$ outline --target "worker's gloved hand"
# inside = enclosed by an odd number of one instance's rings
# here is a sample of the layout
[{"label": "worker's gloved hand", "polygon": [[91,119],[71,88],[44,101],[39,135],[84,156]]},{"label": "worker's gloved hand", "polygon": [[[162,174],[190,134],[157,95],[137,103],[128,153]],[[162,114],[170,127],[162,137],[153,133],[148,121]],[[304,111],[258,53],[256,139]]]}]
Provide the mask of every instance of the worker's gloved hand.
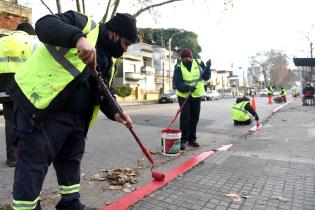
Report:
[{"label": "worker's gloved hand", "polygon": [[190,92],[194,92],[196,89],[196,87],[194,86],[189,86],[189,88]]},{"label": "worker's gloved hand", "polygon": [[255,117],[255,121],[259,121],[259,118],[257,114]]},{"label": "worker's gloved hand", "polygon": [[209,59],[206,63],[206,69],[209,70],[210,70],[211,64],[211,59]]},{"label": "worker's gloved hand", "polygon": [[128,115],[124,114],[123,115],[122,117],[119,113],[117,113],[114,115],[115,121],[116,121],[123,124],[128,128],[132,128],[133,126],[133,124],[131,119]]}]

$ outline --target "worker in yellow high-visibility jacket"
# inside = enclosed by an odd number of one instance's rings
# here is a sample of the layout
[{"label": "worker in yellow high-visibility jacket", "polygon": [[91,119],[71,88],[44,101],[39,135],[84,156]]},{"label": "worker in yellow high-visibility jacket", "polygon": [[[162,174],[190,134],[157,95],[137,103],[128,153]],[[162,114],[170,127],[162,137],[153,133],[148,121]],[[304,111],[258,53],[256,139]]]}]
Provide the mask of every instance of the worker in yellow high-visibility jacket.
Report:
[{"label": "worker in yellow high-visibility jacket", "polygon": [[34,29],[31,24],[25,22],[18,25],[15,31],[7,36],[0,38],[0,90],[1,94],[0,97],[0,101],[3,105],[3,112],[5,120],[5,131],[7,159],[6,164],[11,167],[15,167],[16,163],[16,153],[14,143],[13,133],[14,121],[14,112],[13,103],[9,96],[7,92],[8,85],[12,82],[14,75],[25,62],[32,54],[36,48],[36,34]]}]

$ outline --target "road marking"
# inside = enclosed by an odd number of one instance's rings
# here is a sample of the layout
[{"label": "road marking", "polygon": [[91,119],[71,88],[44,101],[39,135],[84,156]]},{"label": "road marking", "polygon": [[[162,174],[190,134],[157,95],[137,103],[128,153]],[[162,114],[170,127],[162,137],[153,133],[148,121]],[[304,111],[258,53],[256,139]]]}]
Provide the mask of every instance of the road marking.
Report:
[{"label": "road marking", "polygon": [[277,112],[284,107],[290,103],[292,102],[290,101],[291,102],[286,102],[286,103],[278,107],[273,110],[273,113]]}]

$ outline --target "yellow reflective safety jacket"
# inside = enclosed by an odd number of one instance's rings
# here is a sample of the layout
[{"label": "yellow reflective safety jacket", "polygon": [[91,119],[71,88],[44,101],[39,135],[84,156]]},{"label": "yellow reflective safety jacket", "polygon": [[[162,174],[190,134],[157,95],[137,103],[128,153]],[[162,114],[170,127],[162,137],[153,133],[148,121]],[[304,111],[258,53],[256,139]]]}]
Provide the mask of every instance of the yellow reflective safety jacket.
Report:
[{"label": "yellow reflective safety jacket", "polygon": [[241,101],[243,102],[235,103],[234,102],[231,112],[233,120],[235,120],[241,122],[247,121],[249,118],[249,116],[246,110],[245,111],[245,106],[250,102],[248,101]]},{"label": "yellow reflective safety jacket", "polygon": [[0,38],[0,74],[7,73],[16,73],[17,71],[25,62],[32,54],[35,49],[36,49],[35,38],[32,36],[23,31],[15,31],[10,34],[10,35]]},{"label": "yellow reflective safety jacket", "polygon": [[[198,62],[194,59],[193,58],[191,69],[191,71],[188,70],[185,65],[181,62],[179,63],[182,74],[182,77],[185,83],[191,86],[196,86],[196,90],[195,91],[191,93],[191,95],[193,98],[202,97],[205,93],[204,85],[202,80],[200,79],[202,75],[203,71]],[[181,92],[177,90],[176,91],[176,95],[181,97],[185,98],[188,96],[189,92]]]},{"label": "yellow reflective safety jacket", "polygon": [[[77,48],[67,48],[57,47],[45,44],[41,44],[15,75],[15,80],[24,95],[31,104],[38,110],[44,110],[49,107],[52,102],[67,86],[70,83],[77,77],[81,75],[86,66],[77,55]],[[82,30],[86,37],[94,47],[96,44],[99,32],[99,26],[88,17],[88,20],[83,30]]]}]

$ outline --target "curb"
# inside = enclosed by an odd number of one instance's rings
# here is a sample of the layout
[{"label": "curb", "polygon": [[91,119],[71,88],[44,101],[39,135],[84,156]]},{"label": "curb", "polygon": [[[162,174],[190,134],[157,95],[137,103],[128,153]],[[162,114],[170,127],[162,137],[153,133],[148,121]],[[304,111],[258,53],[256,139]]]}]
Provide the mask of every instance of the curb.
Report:
[{"label": "curb", "polygon": [[275,113],[279,111],[281,111],[279,110],[291,103],[291,101],[289,102],[289,101],[284,104],[274,109],[273,108],[273,113]]},{"label": "curb", "polygon": [[110,204],[100,209],[102,210],[113,210],[111,209],[120,210],[124,210],[133,205],[144,198],[160,188],[164,186],[169,182],[181,175],[200,163],[202,161],[218,152],[225,151],[232,147],[232,143],[228,145],[224,145],[220,147],[213,150],[208,151],[195,156],[189,160],[165,173],[165,179],[162,181],[153,180],[150,182],[138,188],[134,191],[124,196]]}]

